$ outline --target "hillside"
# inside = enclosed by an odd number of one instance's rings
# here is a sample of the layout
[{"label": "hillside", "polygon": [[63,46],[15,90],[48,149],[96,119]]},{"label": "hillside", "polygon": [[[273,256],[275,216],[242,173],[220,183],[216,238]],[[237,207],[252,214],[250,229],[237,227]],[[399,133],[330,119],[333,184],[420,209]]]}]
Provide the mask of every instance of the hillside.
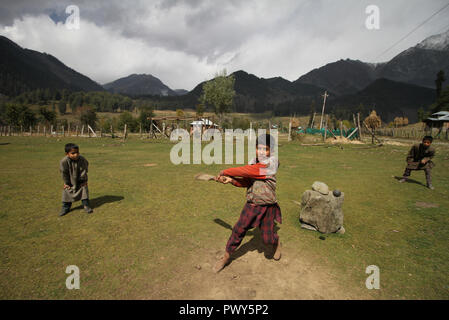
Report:
[{"label": "hillside", "polygon": [[329,110],[338,111],[346,110],[349,112],[358,110],[361,103],[363,107],[361,111],[368,112],[374,108],[381,117],[383,121],[391,122],[395,116],[407,116],[411,122],[417,121],[417,110],[422,107],[425,109],[435,100],[435,90],[410,84],[402,83],[382,78],[375,81],[359,92],[355,94],[342,96],[332,100],[330,99],[328,104]]},{"label": "hillside", "polygon": [[78,72],[68,67],[52,55],[22,48],[12,41],[5,37],[0,36],[0,93],[10,96],[14,96],[22,92],[39,88],[62,89],[67,89],[75,91],[102,91],[104,90],[100,85]]},{"label": "hillside", "polygon": [[330,63],[320,68],[315,69],[297,79],[294,83],[301,83],[310,84],[325,88],[337,95],[342,95],[351,94],[363,89],[369,84],[376,79],[376,70],[380,67],[375,65],[362,62],[363,61],[346,59],[347,60],[340,60],[336,62]]},{"label": "hillside", "polygon": [[113,93],[117,93],[129,95],[133,96],[150,95],[171,96],[175,96],[179,94],[172,90],[159,79],[151,75],[147,74],[132,74],[128,76],[121,78],[109,83],[102,85],[105,89]]}]

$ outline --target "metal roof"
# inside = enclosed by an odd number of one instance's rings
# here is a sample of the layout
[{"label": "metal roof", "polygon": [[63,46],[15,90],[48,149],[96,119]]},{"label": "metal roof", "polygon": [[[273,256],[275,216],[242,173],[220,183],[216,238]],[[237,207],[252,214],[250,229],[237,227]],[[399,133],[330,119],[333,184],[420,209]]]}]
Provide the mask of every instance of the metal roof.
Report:
[{"label": "metal roof", "polygon": [[197,125],[202,126],[202,125],[213,126],[217,126],[217,125],[213,123],[213,122],[208,119],[205,119],[203,118],[199,121],[194,121],[189,124],[193,125]]},{"label": "metal roof", "polygon": [[442,121],[443,122],[449,122],[449,112],[447,111],[442,111],[432,114],[432,116],[427,118],[426,120],[430,121],[434,121],[438,122]]}]

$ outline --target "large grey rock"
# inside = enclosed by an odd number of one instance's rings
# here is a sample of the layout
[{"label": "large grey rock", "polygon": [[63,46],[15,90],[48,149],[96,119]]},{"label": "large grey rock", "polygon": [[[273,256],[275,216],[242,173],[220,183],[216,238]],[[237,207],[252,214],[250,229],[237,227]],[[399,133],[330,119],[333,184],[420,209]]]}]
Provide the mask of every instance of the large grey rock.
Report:
[{"label": "large grey rock", "polygon": [[314,229],[322,233],[332,233],[340,231],[344,233],[343,222],[343,215],[342,206],[344,199],[344,194],[342,191],[340,196],[336,197],[331,193],[323,194],[322,184],[318,188],[322,191],[308,190],[303,193],[301,201],[300,221],[303,228],[312,230]]}]

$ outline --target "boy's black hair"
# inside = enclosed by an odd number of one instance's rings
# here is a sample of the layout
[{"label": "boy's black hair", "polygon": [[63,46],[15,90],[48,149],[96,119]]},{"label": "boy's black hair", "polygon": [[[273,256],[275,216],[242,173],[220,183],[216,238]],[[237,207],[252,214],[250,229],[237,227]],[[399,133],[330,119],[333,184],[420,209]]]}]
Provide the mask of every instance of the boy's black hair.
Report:
[{"label": "boy's black hair", "polygon": [[268,146],[271,149],[273,149],[275,142],[275,141],[274,137],[269,134],[263,134],[259,136],[258,137],[256,141],[256,148],[259,144]]},{"label": "boy's black hair", "polygon": [[432,144],[433,140],[433,137],[431,136],[425,136],[424,138],[423,136],[422,142],[426,141],[426,140],[431,142]]},{"label": "boy's black hair", "polygon": [[75,149],[79,150],[79,149],[78,145],[77,145],[73,143],[67,143],[65,146],[65,153],[69,153],[72,149]]}]

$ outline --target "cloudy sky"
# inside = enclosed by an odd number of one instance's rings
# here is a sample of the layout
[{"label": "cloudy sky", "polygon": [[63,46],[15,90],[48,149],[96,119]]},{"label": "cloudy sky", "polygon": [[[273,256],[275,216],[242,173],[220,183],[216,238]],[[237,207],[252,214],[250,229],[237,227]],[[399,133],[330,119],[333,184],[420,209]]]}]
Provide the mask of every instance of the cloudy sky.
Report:
[{"label": "cloudy sky", "polygon": [[[371,62],[386,61],[429,36],[449,29],[449,7],[439,13],[399,44],[381,56],[379,55],[449,2],[445,0],[268,0],[219,0],[159,0],[109,0],[105,1],[83,0],[0,0],[0,33],[24,47],[38,51],[50,53],[72,68],[103,84],[134,73],[152,74],[174,89],[182,88],[190,90],[200,82],[213,77],[216,72],[225,68],[230,73],[241,69],[264,78],[280,76],[292,81],[313,69],[334,61],[348,58]],[[365,12],[368,5],[375,5],[379,7],[380,30],[367,30],[365,23],[369,15]],[[66,7],[73,4],[79,8],[80,18],[79,29],[68,29]]]}]

